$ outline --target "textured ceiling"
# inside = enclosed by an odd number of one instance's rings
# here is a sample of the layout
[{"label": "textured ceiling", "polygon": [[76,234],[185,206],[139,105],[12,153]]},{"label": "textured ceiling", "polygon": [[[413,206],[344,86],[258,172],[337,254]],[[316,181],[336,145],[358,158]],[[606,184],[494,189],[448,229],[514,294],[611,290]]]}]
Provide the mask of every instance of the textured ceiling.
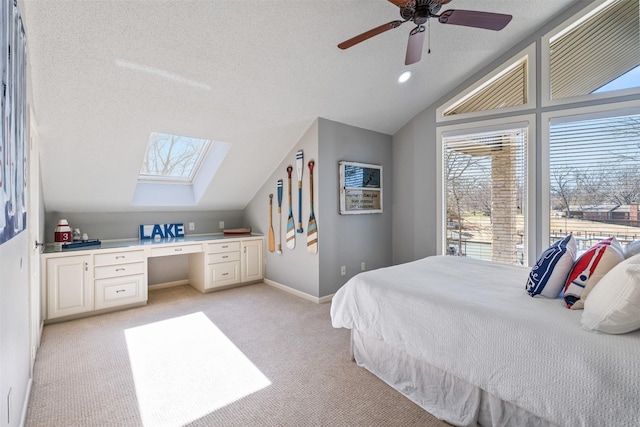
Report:
[{"label": "textured ceiling", "polygon": [[[553,17],[575,0],[455,0],[442,9],[471,9],[512,14],[514,18],[504,31],[498,32],[434,23],[431,29],[431,54],[408,68],[403,64],[410,23],[343,51],[335,47],[339,42],[399,17],[398,8],[386,0],[259,0],[249,1],[125,0],[19,0],[27,34],[34,109],[40,142],[43,195],[47,211],[78,212],[136,211],[131,203],[148,136],[153,131],[232,142],[232,149],[198,206],[198,210],[243,209],[317,116],[392,135],[416,114]],[[395,79],[406,68],[413,70],[413,79],[400,86]]]}]

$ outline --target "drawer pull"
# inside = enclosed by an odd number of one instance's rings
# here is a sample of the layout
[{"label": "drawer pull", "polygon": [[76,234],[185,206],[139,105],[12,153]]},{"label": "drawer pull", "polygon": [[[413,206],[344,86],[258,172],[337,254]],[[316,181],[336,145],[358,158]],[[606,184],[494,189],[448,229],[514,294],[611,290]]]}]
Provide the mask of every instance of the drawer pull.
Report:
[{"label": "drawer pull", "polygon": [[182,248],[175,248],[174,251],[178,252],[182,251]]},{"label": "drawer pull", "polygon": [[127,257],[124,255],[118,255],[120,256],[116,256],[115,259],[124,259]]},{"label": "drawer pull", "polygon": [[227,255],[221,257],[224,259],[229,258],[229,256]]},{"label": "drawer pull", "polygon": [[116,293],[126,292],[126,290],[124,289],[120,290],[116,290]]},{"label": "drawer pull", "polygon": [[115,270],[116,272],[120,271],[124,271],[127,269],[123,268],[118,268]]},{"label": "drawer pull", "polygon": [[222,276],[230,275],[229,274],[229,273],[223,273]]},{"label": "drawer pull", "polygon": [[227,248],[230,246],[226,245],[222,245],[222,248]]}]

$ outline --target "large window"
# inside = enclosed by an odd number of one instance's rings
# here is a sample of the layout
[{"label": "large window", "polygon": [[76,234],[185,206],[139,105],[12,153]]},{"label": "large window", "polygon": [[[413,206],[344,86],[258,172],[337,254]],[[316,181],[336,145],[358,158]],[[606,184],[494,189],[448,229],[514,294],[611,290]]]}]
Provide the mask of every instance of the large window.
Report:
[{"label": "large window", "polygon": [[549,225],[549,238],[552,242],[571,232],[576,239],[580,249],[586,249],[606,237],[615,236],[624,244],[640,237],[639,205],[640,201],[640,110],[636,113],[614,113],[594,118],[589,115],[561,117],[550,120],[549,131],[549,196],[550,200]]},{"label": "large window", "polygon": [[518,124],[497,129],[462,132],[443,132],[442,137],[443,157],[442,174],[444,212],[446,221],[445,242],[445,253],[449,255],[475,257],[510,264],[527,264],[526,247],[527,165],[527,151],[528,129],[526,124]]}]

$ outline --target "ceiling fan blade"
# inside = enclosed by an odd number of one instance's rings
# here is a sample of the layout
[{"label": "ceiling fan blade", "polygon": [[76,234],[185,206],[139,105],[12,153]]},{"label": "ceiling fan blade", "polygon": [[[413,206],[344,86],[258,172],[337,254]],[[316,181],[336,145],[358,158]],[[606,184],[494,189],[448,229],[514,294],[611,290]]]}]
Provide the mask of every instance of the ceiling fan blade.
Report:
[{"label": "ceiling fan blade", "polygon": [[403,6],[409,2],[411,0],[387,0],[390,2],[399,7]]},{"label": "ceiling fan blade", "polygon": [[354,37],[343,42],[337,45],[341,49],[346,49],[353,46],[374,36],[382,33],[389,30],[396,28],[402,24],[407,21],[396,20],[382,25],[378,27],[372,29]]},{"label": "ceiling fan blade", "polygon": [[420,26],[415,29],[410,33],[407,48],[405,61],[405,65],[410,65],[420,61],[423,48],[424,41],[425,35],[424,27]]},{"label": "ceiling fan blade", "polygon": [[502,14],[487,12],[464,10],[448,10],[437,16],[440,23],[473,27],[498,31],[503,29],[512,19],[511,15]]}]

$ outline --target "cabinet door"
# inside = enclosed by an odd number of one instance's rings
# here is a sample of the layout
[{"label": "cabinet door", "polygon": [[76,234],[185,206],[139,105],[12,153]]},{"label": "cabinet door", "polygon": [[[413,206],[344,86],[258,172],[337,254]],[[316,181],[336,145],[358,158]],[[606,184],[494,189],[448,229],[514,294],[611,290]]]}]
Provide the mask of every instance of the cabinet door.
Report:
[{"label": "cabinet door", "polygon": [[91,272],[91,255],[74,256],[53,258],[47,259],[47,287],[48,311],[47,318],[51,319],[85,312],[93,310],[93,302],[94,296]]},{"label": "cabinet door", "polygon": [[243,282],[259,281],[263,279],[263,245],[262,240],[250,240],[242,242],[242,262],[241,281]]}]

